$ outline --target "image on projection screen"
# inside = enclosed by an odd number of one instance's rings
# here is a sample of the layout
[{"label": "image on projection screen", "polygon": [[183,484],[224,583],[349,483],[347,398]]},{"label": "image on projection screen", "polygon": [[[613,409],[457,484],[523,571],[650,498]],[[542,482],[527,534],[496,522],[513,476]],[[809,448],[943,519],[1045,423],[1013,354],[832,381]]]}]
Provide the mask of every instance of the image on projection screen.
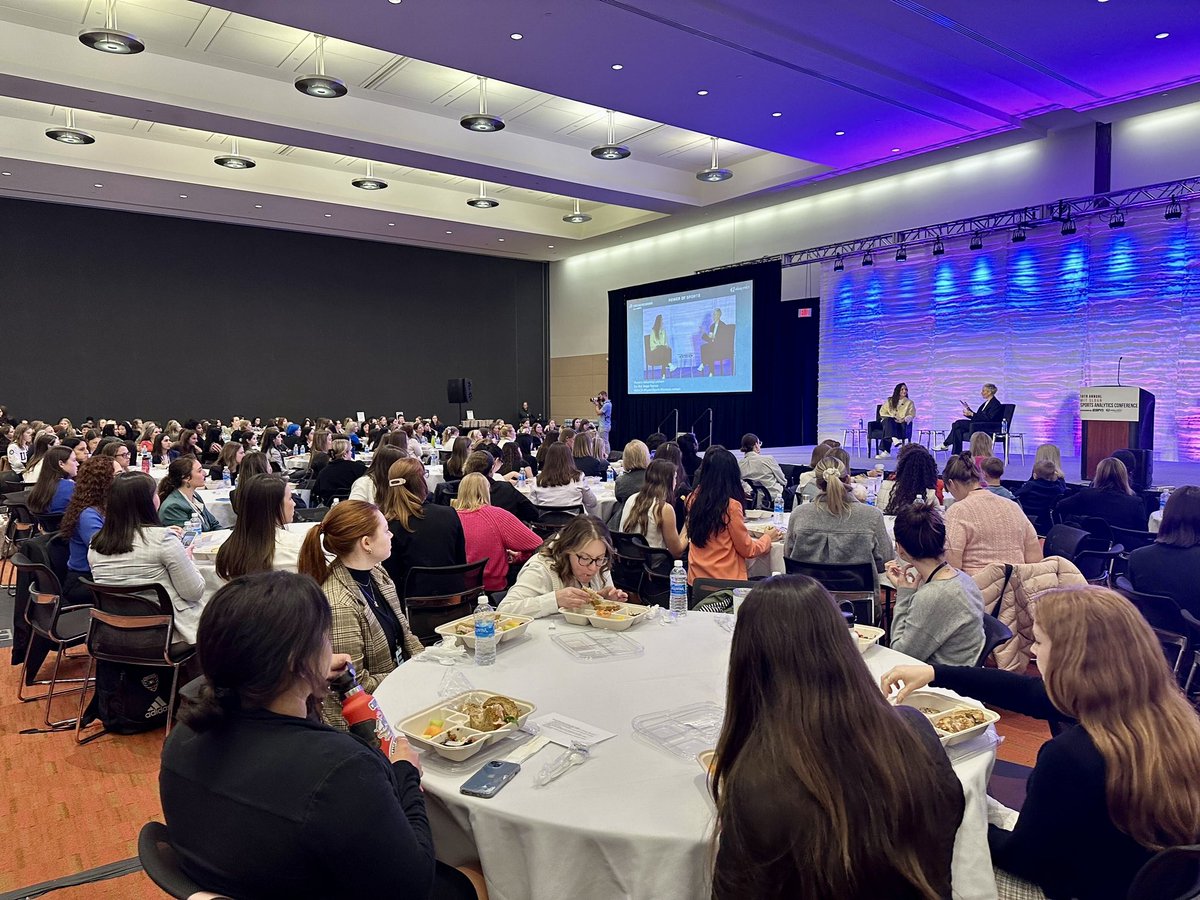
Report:
[{"label": "image on projection screen", "polygon": [[627,328],[628,391],[631,395],[746,392],[752,389],[753,281],[740,282],[679,293],[630,300],[626,302]]}]

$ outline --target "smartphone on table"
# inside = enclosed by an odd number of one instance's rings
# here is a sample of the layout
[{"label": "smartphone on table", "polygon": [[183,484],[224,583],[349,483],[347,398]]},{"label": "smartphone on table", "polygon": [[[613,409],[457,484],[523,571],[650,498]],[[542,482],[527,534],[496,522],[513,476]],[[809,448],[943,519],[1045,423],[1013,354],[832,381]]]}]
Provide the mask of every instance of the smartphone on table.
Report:
[{"label": "smartphone on table", "polygon": [[484,765],[460,787],[461,794],[488,799],[495,796],[513,777],[520,772],[521,766],[517,763],[505,760],[492,760]]}]

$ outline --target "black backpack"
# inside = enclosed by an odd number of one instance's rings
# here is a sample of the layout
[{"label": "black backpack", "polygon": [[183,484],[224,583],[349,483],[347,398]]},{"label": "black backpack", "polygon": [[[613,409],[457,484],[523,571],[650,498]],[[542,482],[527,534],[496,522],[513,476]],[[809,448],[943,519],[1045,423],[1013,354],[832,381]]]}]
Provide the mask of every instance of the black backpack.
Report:
[{"label": "black backpack", "polygon": [[98,717],[107,733],[130,734],[151,730],[166,724],[170,700],[171,670],[164,667],[145,666],[98,661],[96,665],[96,691],[84,715],[82,725],[87,726]]}]

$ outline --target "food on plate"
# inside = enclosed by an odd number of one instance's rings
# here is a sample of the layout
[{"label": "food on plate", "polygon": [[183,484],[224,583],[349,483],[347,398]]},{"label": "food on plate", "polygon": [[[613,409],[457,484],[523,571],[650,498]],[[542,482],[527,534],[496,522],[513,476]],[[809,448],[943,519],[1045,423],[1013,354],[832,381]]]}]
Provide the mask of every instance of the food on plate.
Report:
[{"label": "food on plate", "polygon": [[936,709],[928,707],[918,707],[918,710],[922,713],[926,715],[937,715],[940,711]]},{"label": "food on plate", "polygon": [[451,748],[467,746],[475,740],[478,736],[474,735],[468,735],[458,728],[453,728],[446,732],[444,743],[445,746]]},{"label": "food on plate", "polygon": [[456,635],[468,635],[474,633],[474,627],[472,623],[461,622],[455,626],[454,630]]},{"label": "food on plate", "polygon": [[976,709],[959,709],[934,720],[935,727],[947,733],[958,733],[973,727],[984,724],[987,720],[983,711]]},{"label": "food on plate", "polygon": [[440,719],[431,719],[422,736],[425,737],[433,737],[440,733],[444,727],[444,720]]},{"label": "food on plate", "polygon": [[[454,628],[455,635],[470,635],[474,634],[474,621],[457,623]],[[509,618],[498,622],[495,627],[501,631],[509,631],[519,627],[522,623],[518,620]]]},{"label": "food on plate", "polygon": [[478,731],[493,731],[505,725],[517,722],[521,714],[520,709],[512,699],[501,695],[493,695],[478,703],[466,702],[461,711],[468,716],[470,727]]},{"label": "food on plate", "polygon": [[501,621],[498,626],[501,631],[508,631],[519,627],[522,623],[515,619],[506,619]]}]

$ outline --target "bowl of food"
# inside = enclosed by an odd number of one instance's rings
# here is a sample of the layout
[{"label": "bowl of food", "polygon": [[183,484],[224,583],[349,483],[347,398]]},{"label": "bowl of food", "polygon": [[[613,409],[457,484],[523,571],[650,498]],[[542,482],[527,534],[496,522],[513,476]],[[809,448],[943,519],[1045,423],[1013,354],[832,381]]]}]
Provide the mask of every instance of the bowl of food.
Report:
[{"label": "bowl of food", "polygon": [[477,690],[458,695],[415,713],[399,723],[398,729],[413,745],[459,763],[472,757],[487,745],[505,737],[522,726],[536,708],[532,703],[500,694]]},{"label": "bowl of food", "polygon": [[769,510],[762,510],[754,509],[745,511],[745,520],[760,520],[771,519],[773,516],[773,512]]},{"label": "bowl of food", "polygon": [[968,740],[986,730],[988,726],[999,720],[1000,716],[990,710],[963,704],[929,717],[944,746],[951,746]]},{"label": "bowl of food", "polygon": [[884,634],[884,629],[873,626],[861,624],[856,624],[851,626],[851,630],[855,635],[860,651],[864,651],[870,647],[878,643]]},{"label": "bowl of food", "polygon": [[[473,650],[475,645],[474,628],[474,616],[470,615],[444,624],[435,628],[435,632],[445,638],[458,638],[469,650]],[[525,633],[533,619],[529,617],[519,616],[497,615],[495,623],[497,644],[516,639]]]}]

